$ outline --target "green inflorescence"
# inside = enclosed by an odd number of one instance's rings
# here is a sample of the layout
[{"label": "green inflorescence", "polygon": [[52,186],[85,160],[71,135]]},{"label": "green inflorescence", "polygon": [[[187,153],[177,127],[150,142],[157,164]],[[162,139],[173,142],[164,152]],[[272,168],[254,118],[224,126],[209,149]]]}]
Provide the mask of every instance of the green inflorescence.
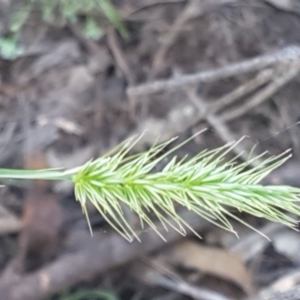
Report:
[{"label": "green inflorescence", "polygon": [[150,217],[154,213],[166,229],[168,225],[185,234],[184,226],[193,231],[192,227],[180,217],[176,211],[177,205],[183,206],[209,221],[227,230],[235,232],[228,220],[228,216],[248,225],[231,212],[232,208],[258,217],[262,217],[275,222],[279,222],[291,227],[295,226],[295,220],[285,213],[290,212],[299,216],[300,211],[297,205],[300,193],[300,189],[287,186],[265,186],[258,184],[266,175],[285,162],[289,157],[286,152],[279,156],[267,158],[254,168],[249,168],[250,163],[265,156],[263,154],[239,165],[236,158],[230,161],[225,162],[224,157],[237,143],[228,144],[220,148],[209,151],[204,151],[192,158],[179,160],[175,157],[160,171],[154,171],[157,164],[172,153],[175,148],[161,156],[160,153],[171,141],[161,145],[152,147],[149,151],[130,157],[125,156],[135,142],[130,140],[119,152],[112,156],[103,157],[86,163],[73,177],[76,197],[84,208],[89,200],[110,224],[121,234],[130,241],[133,236],[138,237],[124,217],[121,201],[139,216],[142,227],[145,222],[161,235]]},{"label": "green inflorescence", "polygon": [[[179,159],[171,154],[183,144],[178,145],[163,153],[173,140],[159,145],[155,145],[145,152],[129,156],[130,149],[138,142],[139,138],[133,138],[120,145],[115,151],[71,170],[43,170],[39,171],[0,169],[0,178],[38,179],[59,180],[73,180],[76,198],[80,203],[88,221],[87,203],[91,202],[108,223],[126,239],[131,240],[138,237],[123,213],[124,205],[136,213],[140,220],[142,228],[147,224],[163,238],[163,236],[156,226],[153,217],[158,218],[166,230],[170,227],[185,235],[185,227],[197,234],[185,219],[184,221],[178,212],[178,207],[184,207],[212,223],[230,231],[235,232],[228,219],[234,219],[248,226],[248,224],[231,211],[234,209],[261,218],[280,223],[293,228],[297,222],[291,215],[300,216],[299,203],[300,188],[274,185],[264,186],[260,184],[261,180],[291,157],[287,151],[278,156],[267,157],[264,153],[243,163],[238,163],[238,157],[228,161],[224,158],[239,142],[234,142],[213,150],[205,150],[190,159],[186,157]],[[160,170],[156,167],[167,157],[172,157],[168,163]],[[256,167],[250,167],[254,160],[259,161]]]}]

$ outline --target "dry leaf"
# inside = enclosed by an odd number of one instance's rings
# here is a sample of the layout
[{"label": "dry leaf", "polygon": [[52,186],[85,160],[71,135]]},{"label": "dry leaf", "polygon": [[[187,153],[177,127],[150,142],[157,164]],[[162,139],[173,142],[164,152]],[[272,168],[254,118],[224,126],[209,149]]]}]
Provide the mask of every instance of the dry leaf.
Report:
[{"label": "dry leaf", "polygon": [[195,242],[187,241],[188,242],[181,243],[165,251],[159,259],[162,259],[170,264],[192,269],[197,269],[203,273],[205,273],[225,279],[236,284],[246,292],[251,294],[252,288],[252,282],[250,274],[240,257],[236,254],[223,249],[205,246]]}]

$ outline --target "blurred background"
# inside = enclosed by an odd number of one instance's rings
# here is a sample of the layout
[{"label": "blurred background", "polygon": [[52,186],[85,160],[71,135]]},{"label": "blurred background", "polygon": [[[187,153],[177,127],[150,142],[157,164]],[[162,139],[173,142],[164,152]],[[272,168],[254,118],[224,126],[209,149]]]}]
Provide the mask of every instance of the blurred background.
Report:
[{"label": "blurred background", "polygon": [[[176,152],[178,156],[193,155],[205,149],[211,149],[247,136],[231,155],[241,154],[241,162],[254,153],[278,154],[292,148],[293,158],[265,179],[264,183],[300,186],[300,84],[300,0],[294,0],[99,0],[0,0],[0,168],[73,168],[103,154],[131,136],[145,132],[134,152],[146,151],[156,140],[166,141],[177,135],[179,143],[201,129],[208,129]],[[202,240],[189,232],[185,238],[171,229],[167,232],[157,223],[167,242],[150,229],[141,229],[137,217],[125,209],[127,219],[137,231],[141,241],[128,242],[114,231],[92,207],[88,207],[93,233],[92,238],[85,218],[73,194],[73,186],[64,182],[29,182],[6,180],[0,191],[0,298],[6,300],[58,299],[63,300],[165,300],[286,299],[300,299],[300,237],[297,231],[245,215],[241,217],[270,238],[270,241],[248,228],[232,221],[239,238],[183,210],[179,212],[199,234]]]}]

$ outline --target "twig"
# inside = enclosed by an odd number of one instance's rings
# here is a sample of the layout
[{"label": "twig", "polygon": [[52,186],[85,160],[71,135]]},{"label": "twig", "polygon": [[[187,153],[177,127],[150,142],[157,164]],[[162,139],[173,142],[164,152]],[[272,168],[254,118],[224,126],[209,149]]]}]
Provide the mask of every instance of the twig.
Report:
[{"label": "twig", "polygon": [[130,69],[125,59],[118,42],[117,39],[114,27],[110,27],[107,32],[108,44],[117,63],[120,69],[127,81],[129,85],[129,86],[133,86],[135,84],[135,80],[133,74]]},{"label": "twig", "polygon": [[[205,108],[201,103],[201,109],[199,110],[195,104],[191,101],[187,102],[185,101],[176,106],[171,109],[166,117],[162,120],[157,120],[159,119],[152,120],[148,118],[141,123],[137,131],[137,135],[143,133],[154,121],[156,125],[154,129],[152,125],[151,135],[148,133],[144,134],[142,139],[143,143],[154,143],[158,135],[160,135],[160,141],[165,141],[177,135],[179,131],[183,131],[189,128],[209,115],[216,113],[223,109],[227,105],[231,104],[239,98],[245,96],[266,83],[273,77],[273,70],[264,70],[254,78],[217,100],[213,101],[205,101]],[[161,134],[161,128],[163,128],[164,135]],[[208,102],[213,102],[213,104],[209,104]]]},{"label": "twig", "polygon": [[[221,118],[217,118],[213,115],[226,108],[224,107],[232,104],[239,99],[246,96],[258,88],[264,85],[271,80],[274,75],[274,69],[267,69],[260,72],[257,76],[238,87],[233,91],[214,101],[205,101],[196,95],[196,100],[191,94],[190,97],[189,102],[184,102],[172,109],[167,117],[162,121],[156,121],[156,124],[163,123],[153,134],[154,138],[150,140],[144,141],[151,144],[159,133],[159,128],[164,128],[164,135],[160,137],[162,142],[178,134],[178,132],[186,129],[194,125],[198,122],[204,119],[208,120],[208,117],[212,115],[209,122],[215,129],[226,142],[234,140],[234,137],[232,133],[226,134],[226,126],[227,126]],[[147,127],[148,123],[146,123],[137,131],[140,135]],[[208,102],[213,102],[213,104],[209,104]],[[184,90],[188,91],[188,87]],[[182,112],[189,112],[186,114]],[[193,104],[191,107],[190,102]],[[174,115],[175,117],[170,117]]]},{"label": "twig", "polygon": [[[17,128],[18,124],[18,123],[13,121],[9,123],[6,123],[5,128],[0,134],[0,165],[13,155],[11,154],[15,155],[16,151],[17,152],[15,144],[16,144],[14,133],[15,133],[15,129]],[[12,149],[14,150],[12,154]]]},{"label": "twig", "polygon": [[1,205],[0,206],[0,235],[12,234],[18,232],[21,228],[22,224],[20,220],[12,214],[5,208]]},{"label": "twig", "polygon": [[[112,27],[110,27],[107,32],[108,42],[109,46],[116,61],[116,62],[127,81],[129,87],[134,86],[136,81],[133,74],[130,69],[130,68],[125,59],[120,46],[117,39],[115,29]],[[134,119],[135,115],[135,109],[136,97],[132,96],[128,97],[129,107],[129,113],[131,118]]]},{"label": "twig", "polygon": [[300,271],[298,268],[298,270],[290,272],[290,273],[283,276],[277,280],[268,287],[264,289],[259,293],[258,298],[260,300],[296,300],[300,299],[300,284],[299,286],[300,278]]},{"label": "twig", "polygon": [[153,260],[146,259],[148,266],[144,263],[140,262],[135,265],[132,271],[133,276],[137,277],[137,279],[145,282],[149,285],[159,286],[175,291],[184,295],[188,295],[194,299],[201,300],[203,299],[208,300],[229,300],[228,298],[221,294],[215,291],[192,284],[182,279],[173,272],[170,271],[169,268],[165,268],[161,266],[161,262],[156,262]]},{"label": "twig", "polygon": [[152,80],[156,74],[157,71],[161,69],[165,65],[164,60],[165,60],[165,56],[177,37],[186,22],[190,20],[195,14],[202,13],[204,2],[197,0],[190,0],[181,13],[177,17],[171,27],[169,31],[164,38],[164,42],[160,46],[154,56],[152,70],[150,71],[149,80]]},{"label": "twig", "polygon": [[137,96],[150,94],[167,90],[171,90],[178,89],[184,86],[201,82],[209,82],[243,74],[253,71],[255,71],[263,69],[277,63],[282,62],[297,61],[300,57],[300,47],[296,46],[289,46],[272,54],[263,55],[252,59],[240,62],[219,68],[215,70],[211,70],[189,75],[185,75],[167,80],[160,80],[144,84],[134,87],[129,87],[127,90],[128,95],[133,96]]},{"label": "twig", "polygon": [[45,115],[41,115],[37,117],[37,121],[39,125],[44,126],[49,124],[54,126],[70,134],[79,135],[83,134],[84,131],[82,127],[74,122],[62,117],[50,118],[52,119],[49,118]]},{"label": "twig", "polygon": [[266,2],[280,10],[287,12],[290,12],[295,14],[300,15],[300,5],[298,1],[292,0],[265,0],[265,2]]},{"label": "twig", "polygon": [[159,48],[155,55],[153,62],[153,66],[149,76],[150,80],[154,77],[156,71],[160,70],[165,64],[165,58],[167,53],[171,47],[174,43],[178,35],[182,30],[185,24],[190,20],[196,17],[202,16],[211,11],[215,10],[224,4],[231,3],[235,2],[235,0],[214,0],[204,1],[194,0],[190,0],[188,4],[184,7],[183,11],[179,14],[166,36],[164,38],[164,42]]},{"label": "twig", "polygon": [[20,107],[21,114],[22,118],[21,127],[22,125],[23,145],[23,155],[28,155],[30,145],[28,144],[28,140],[27,138],[29,135],[31,119],[31,113],[32,113],[28,100],[24,94],[21,94],[18,100]]},{"label": "twig", "polygon": [[[237,240],[235,244],[230,247],[230,251],[238,253],[242,258],[246,262],[248,262],[255,257],[261,253],[270,242],[270,241],[264,238],[256,233],[251,232],[241,240]],[[274,223],[270,223],[259,229],[264,235],[268,236],[271,240],[273,236],[284,227],[280,224]]]},{"label": "twig", "polygon": [[142,10],[146,9],[152,6],[164,4],[182,3],[186,2],[186,0],[149,0],[151,1],[144,0],[143,3],[139,4],[142,5],[135,8],[134,8],[130,11],[124,16],[122,15],[123,18],[128,20],[133,15],[137,13]]},{"label": "twig", "polygon": [[[217,116],[210,114],[208,114],[205,118],[209,124],[213,127],[218,134],[221,139],[226,143],[232,142],[232,141],[236,140],[236,138],[233,133],[232,133],[224,122]],[[202,116],[206,115],[205,114],[206,108],[206,104],[201,98],[196,95],[196,91],[191,91],[190,89],[186,89],[186,93],[188,97],[194,104],[197,108]],[[240,144],[238,144],[236,148],[231,150],[235,153],[235,154],[240,156],[245,160],[249,159],[249,155],[247,150]],[[254,160],[253,165],[253,166],[257,165],[259,162]]]},{"label": "twig", "polygon": [[300,65],[298,62],[295,66],[287,65],[286,69],[286,73],[276,78],[268,85],[264,89],[260,91],[243,105],[234,109],[229,112],[221,114],[222,119],[225,121],[229,121],[241,116],[246,113],[251,109],[255,107],[271,97],[273,95],[281,88],[286,84],[292,80],[300,71]]},{"label": "twig", "polygon": [[298,284],[298,286],[288,291],[280,293],[276,293],[271,296],[268,300],[299,300],[300,298],[300,287]]},{"label": "twig", "polygon": [[205,115],[210,114],[216,113],[224,108],[224,107],[229,105],[233,103],[239,99],[247,95],[266,83],[272,79],[273,74],[273,70],[268,69],[261,72],[254,78],[241,85],[233,91],[227,94],[215,101],[215,103],[208,106]]}]

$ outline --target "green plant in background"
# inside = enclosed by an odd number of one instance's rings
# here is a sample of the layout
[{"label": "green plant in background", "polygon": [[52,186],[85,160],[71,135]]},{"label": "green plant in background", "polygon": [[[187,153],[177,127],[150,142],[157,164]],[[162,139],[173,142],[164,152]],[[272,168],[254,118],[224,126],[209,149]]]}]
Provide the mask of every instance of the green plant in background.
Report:
[{"label": "green plant in background", "polygon": [[0,37],[0,52],[2,57],[9,60],[12,60],[19,56],[22,52],[22,50],[18,47],[17,43],[17,39],[15,35],[10,35],[12,36]]},{"label": "green plant in background", "polygon": [[127,37],[127,31],[117,11],[109,0],[30,0],[24,0],[16,4],[12,9],[10,17],[9,32],[10,38],[0,37],[0,49],[2,57],[9,59],[15,59],[21,52],[17,44],[19,35],[26,22],[30,21],[32,13],[40,12],[43,21],[49,24],[65,23],[82,23],[82,34],[88,39],[98,40],[100,38],[104,35],[104,31],[98,21],[102,14],[109,21],[119,32],[123,37]]},{"label": "green plant in background", "polygon": [[62,297],[61,300],[81,300],[85,299],[94,300],[119,300],[119,299],[114,293],[110,291],[98,290],[81,290],[79,291]]},{"label": "green plant in background", "polygon": [[120,16],[114,7],[109,0],[86,0],[82,1],[74,0],[28,0],[31,4],[31,8],[34,5],[41,10],[42,14],[43,20],[47,22],[52,23],[57,19],[57,15],[61,16],[65,21],[70,22],[78,22],[80,15],[86,17],[86,25],[85,27],[90,29],[90,31],[85,31],[87,35],[97,39],[101,37],[101,35],[98,36],[91,33],[96,31],[96,28],[98,28],[99,33],[102,32],[101,28],[97,21],[97,16],[102,13],[115,27],[120,33],[123,37],[127,37],[127,32],[125,27],[121,20]]},{"label": "green plant in background", "polygon": [[[182,145],[176,146],[162,155],[162,151],[173,141],[154,146],[146,152],[133,155],[127,155],[139,138],[134,138],[127,141],[108,154],[71,170],[20,170],[0,169],[0,178],[26,179],[67,180],[74,182],[75,195],[88,219],[87,202],[91,202],[107,222],[126,239],[130,240],[134,237],[138,237],[125,218],[122,209],[121,202],[126,205],[140,217],[142,228],[146,223],[163,238],[161,234],[155,225],[151,216],[155,215],[166,229],[169,225],[184,234],[186,227],[193,231],[193,229],[176,211],[178,205],[187,208],[210,222],[227,230],[235,232],[227,218],[233,218],[248,226],[244,221],[236,216],[231,210],[236,209],[254,216],[266,219],[292,227],[296,224],[296,220],[285,213],[288,212],[300,216],[300,210],[297,204],[300,199],[300,189],[288,186],[263,186],[258,183],[272,171],[284,163],[291,156],[286,153],[264,159],[265,153],[240,164],[237,163],[237,157],[229,161],[225,161],[225,156],[236,146],[238,142],[228,144],[222,147],[210,151],[206,150],[191,158],[178,159],[175,155],[162,170],[157,171],[158,164]],[[249,168],[254,159],[262,161],[255,167]]]}]

